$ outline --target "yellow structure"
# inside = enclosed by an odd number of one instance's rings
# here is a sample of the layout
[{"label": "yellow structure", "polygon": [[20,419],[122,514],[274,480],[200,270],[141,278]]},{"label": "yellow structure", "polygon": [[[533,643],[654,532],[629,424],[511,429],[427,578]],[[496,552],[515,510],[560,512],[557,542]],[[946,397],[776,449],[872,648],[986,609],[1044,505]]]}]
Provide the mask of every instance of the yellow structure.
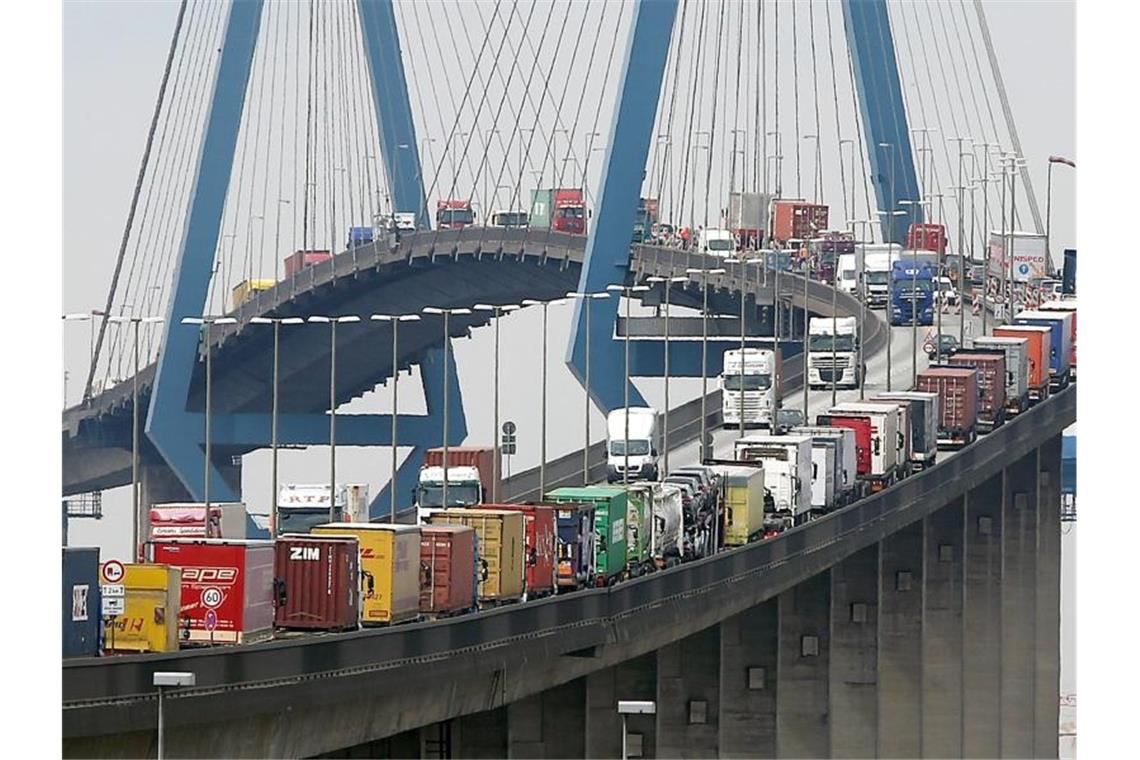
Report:
[{"label": "yellow structure", "polygon": [[431,514],[428,519],[430,524],[466,525],[475,529],[478,540],[477,548],[480,571],[478,594],[480,601],[500,602],[518,600],[523,593],[525,549],[524,538],[524,513],[507,510],[485,509],[449,509]]},{"label": "yellow structure", "polygon": [[125,594],[124,614],[107,619],[104,624],[104,651],[139,653],[175,651],[179,649],[178,627],[181,598],[181,568],[157,564],[125,564],[122,584]]},{"label": "yellow structure", "polygon": [[232,289],[233,308],[236,310],[253,292],[271,289],[276,285],[276,281],[272,279],[252,279],[241,282]]},{"label": "yellow structure", "polygon": [[360,590],[362,624],[390,624],[417,617],[419,613],[420,569],[420,530],[418,526],[377,523],[344,522],[321,525],[310,529],[312,535],[352,536],[357,538],[360,550],[361,592]]},{"label": "yellow structure", "polygon": [[747,544],[762,534],[764,517],[764,469],[759,466],[736,466],[726,465],[715,467],[716,471],[722,475],[722,485],[725,495],[725,545],[736,546]]}]

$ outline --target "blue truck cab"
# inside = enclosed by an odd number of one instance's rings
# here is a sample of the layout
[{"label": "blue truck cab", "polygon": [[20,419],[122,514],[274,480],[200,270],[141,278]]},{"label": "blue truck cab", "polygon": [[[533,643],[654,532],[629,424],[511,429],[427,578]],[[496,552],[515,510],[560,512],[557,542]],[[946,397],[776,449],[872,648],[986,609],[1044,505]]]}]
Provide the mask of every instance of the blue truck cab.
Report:
[{"label": "blue truck cab", "polygon": [[917,325],[932,325],[934,318],[934,281],[937,274],[936,268],[929,263],[911,259],[901,259],[894,262],[890,274],[890,325],[895,326],[911,324],[917,314]]}]

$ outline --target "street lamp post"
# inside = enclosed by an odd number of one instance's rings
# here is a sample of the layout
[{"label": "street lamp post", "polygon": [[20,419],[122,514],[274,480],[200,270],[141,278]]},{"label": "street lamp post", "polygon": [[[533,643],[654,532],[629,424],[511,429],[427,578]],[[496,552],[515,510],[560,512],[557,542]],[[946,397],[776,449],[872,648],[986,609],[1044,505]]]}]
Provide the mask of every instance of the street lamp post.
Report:
[{"label": "street lamp post", "polygon": [[445,510],[448,506],[449,433],[449,389],[448,385],[449,369],[449,320],[451,315],[469,315],[473,312],[468,308],[446,308],[429,306],[422,309],[424,313],[443,316],[443,352],[442,373],[443,417],[442,445],[443,451],[442,465],[443,471],[442,506]]},{"label": "street lamp post", "polygon": [[664,408],[663,453],[663,469],[666,475],[669,471],[669,451],[670,377],[670,297],[672,284],[688,282],[688,277],[677,276],[670,278],[652,276],[647,278],[647,282],[664,284],[665,296],[664,354]]},{"label": "street lamp post", "polygon": [[415,314],[396,315],[378,314],[372,314],[369,319],[376,321],[390,322],[392,326],[392,367],[391,371],[392,393],[391,432],[391,470],[389,487],[390,495],[390,522],[397,523],[397,483],[398,451],[398,378],[399,364],[398,341],[398,328],[400,322],[411,322],[420,320],[420,316]]},{"label": "street lamp post", "polygon": [[232,317],[185,317],[181,319],[182,324],[196,325],[202,328],[205,357],[205,388],[204,433],[205,458],[204,465],[203,502],[208,511],[210,504],[210,474],[212,450],[211,427],[212,405],[212,348],[210,342],[212,324],[236,324],[237,320]]},{"label": "street lamp post", "polygon": [[249,321],[254,324],[273,324],[272,406],[271,419],[271,449],[272,453],[271,476],[270,531],[271,538],[276,538],[277,534],[278,477],[278,427],[279,405],[279,328],[281,324],[295,325],[304,323],[304,319],[297,317],[276,318],[254,317]]},{"label": "street lamp post", "polygon": [[329,522],[337,522],[335,498],[336,493],[336,373],[337,325],[341,323],[360,323],[360,317],[356,315],[349,315],[333,317],[315,315],[308,318],[309,323],[330,324],[330,383],[329,398],[330,408],[329,431],[330,453],[330,473],[329,492],[330,496],[329,515]]},{"label": "street lamp post", "polygon": [[165,727],[164,704],[164,690],[168,688],[191,687],[196,686],[196,675],[191,672],[160,672],[153,672],[152,685],[157,689],[157,704],[158,708],[157,725],[157,759],[162,760],[165,756]]},{"label": "street lamp post", "polygon": [[552,305],[560,305],[566,303],[565,299],[556,299],[548,301],[541,301],[530,299],[522,300],[522,306],[541,305],[543,313],[542,322],[541,384],[541,415],[539,485],[539,499],[543,498],[546,492],[546,469],[547,417],[548,335],[548,308]]},{"label": "street lamp post", "polygon": [[[917,262],[911,268],[912,273],[911,294],[910,292],[912,317],[911,321],[912,331],[912,387],[917,386],[917,357],[918,347],[917,324]],[[900,205],[907,205],[921,207],[929,204],[925,201],[919,200],[904,199],[899,201]],[[926,218],[924,213],[921,218]]]},{"label": "street lamp post", "polygon": [[1047,197],[1046,230],[1045,235],[1046,251],[1048,262],[1052,264],[1051,247],[1051,187],[1052,171],[1054,163],[1061,163],[1075,169],[1075,162],[1062,156],[1052,155],[1048,157],[1047,180]]},{"label": "street lamp post", "polygon": [[722,268],[709,269],[705,268],[689,268],[685,271],[690,275],[698,273],[702,275],[702,332],[701,375],[702,382],[701,397],[701,417],[699,450],[702,463],[707,457],[706,446],[707,424],[707,344],[708,334],[707,330],[708,320],[708,274],[722,275],[727,271]]},{"label": "street lamp post", "polygon": [[[858,281],[860,289],[860,303],[857,329],[858,333],[858,350],[857,359],[860,376],[859,388],[861,401],[865,398],[865,392],[866,378],[864,368],[864,316],[867,309],[866,279],[864,274],[863,249],[863,244],[857,241],[856,246]],[[856,224],[860,225],[862,232],[862,236],[866,236],[874,220],[862,220],[850,219],[848,222],[854,235],[854,229]]]},{"label": "street lamp post", "polygon": [[495,325],[494,332],[493,367],[493,445],[494,449],[491,499],[493,503],[499,504],[500,448],[499,421],[499,358],[500,316],[520,308],[517,304],[500,305],[476,304],[475,310],[492,312]]},{"label": "street lamp post", "polygon": [[[892,367],[891,352],[892,336],[889,316],[890,312],[889,290],[886,309],[887,319],[887,391],[892,391]],[[889,220],[888,262],[890,262],[894,244],[894,219],[898,216],[905,215],[904,211],[898,209],[891,211],[877,210],[876,214],[880,216],[887,216]],[[893,163],[892,165],[892,198],[893,196]]]},{"label": "street lamp post", "polygon": [[582,299],[585,312],[585,328],[586,336],[585,340],[584,383],[584,418],[585,425],[583,459],[583,485],[589,485],[590,408],[591,403],[589,390],[590,382],[590,342],[591,300],[609,298],[609,292],[602,291],[594,293],[582,292],[569,292],[565,295],[569,298]]},{"label": "street lamp post", "polygon": [[620,293],[625,301],[624,358],[624,442],[623,485],[628,485],[629,459],[629,432],[630,348],[629,338],[630,326],[630,309],[633,293],[648,291],[650,286],[627,286],[615,284],[607,285],[607,291]]}]

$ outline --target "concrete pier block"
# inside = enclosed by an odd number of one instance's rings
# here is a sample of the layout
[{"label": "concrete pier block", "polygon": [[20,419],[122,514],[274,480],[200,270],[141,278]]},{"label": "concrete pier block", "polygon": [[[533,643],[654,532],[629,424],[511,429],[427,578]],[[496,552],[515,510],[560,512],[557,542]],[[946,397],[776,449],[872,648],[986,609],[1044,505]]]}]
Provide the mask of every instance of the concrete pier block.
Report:
[{"label": "concrete pier block", "polygon": [[919,757],[921,753],[922,711],[922,628],[923,582],[923,522],[918,520],[882,541],[880,545],[878,660],[878,748],[880,757]]},{"label": "concrete pier block", "polygon": [[825,571],[804,581],[778,597],[779,627],[777,686],[778,692],[776,726],[777,756],[783,758],[809,757],[814,758],[831,756],[830,741],[828,693],[830,624],[830,571]]},{"label": "concrete pier block", "polygon": [[877,736],[878,714],[878,614],[879,584],[878,579],[879,545],[875,543],[834,566],[831,571],[831,621],[829,657],[830,701],[829,714],[831,755],[836,757],[857,758],[878,756]]}]

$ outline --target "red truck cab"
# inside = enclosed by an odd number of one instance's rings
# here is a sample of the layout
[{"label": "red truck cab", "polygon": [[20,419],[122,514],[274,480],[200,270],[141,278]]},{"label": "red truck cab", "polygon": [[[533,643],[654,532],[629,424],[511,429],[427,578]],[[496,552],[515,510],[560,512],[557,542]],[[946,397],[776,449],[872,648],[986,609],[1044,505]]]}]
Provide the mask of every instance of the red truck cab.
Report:
[{"label": "red truck cab", "polygon": [[475,218],[470,201],[466,199],[442,199],[437,201],[436,221],[437,229],[461,229],[474,224]]},{"label": "red truck cab", "polygon": [[945,253],[947,242],[945,226],[940,224],[922,223],[912,223],[908,231],[907,242],[907,248],[911,250],[923,250],[936,252],[941,255]]},{"label": "red truck cab", "polygon": [[553,213],[552,228],[556,231],[583,235],[587,234],[587,213],[582,190],[576,188],[564,189],[553,190]]}]

